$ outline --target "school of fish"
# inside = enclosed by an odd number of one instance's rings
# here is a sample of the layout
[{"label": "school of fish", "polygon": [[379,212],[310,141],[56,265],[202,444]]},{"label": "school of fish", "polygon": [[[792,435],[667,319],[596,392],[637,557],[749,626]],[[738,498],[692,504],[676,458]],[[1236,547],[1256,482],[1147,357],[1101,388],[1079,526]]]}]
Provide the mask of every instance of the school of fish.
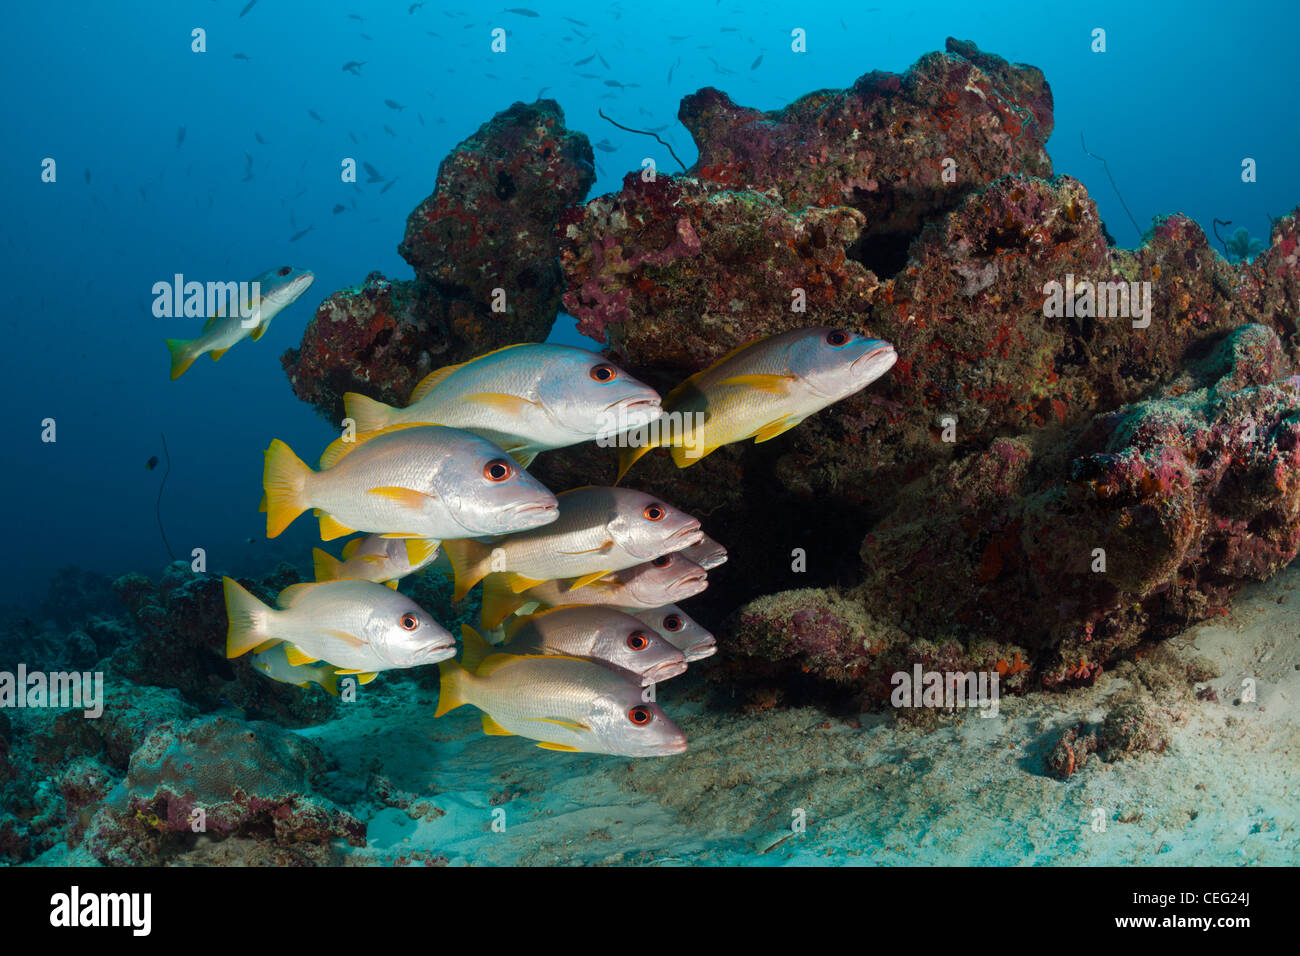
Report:
[{"label": "school of fish", "polygon": [[[634,462],[656,447],[665,447],[680,468],[733,441],[768,441],[822,408],[859,391],[884,374],[898,358],[890,344],[840,329],[801,328],[745,344],[685,381],[664,398],[598,353],[556,344],[516,344],[434,372],[419,383],[403,409],[352,392],[344,396],[349,429],[325,449],[314,470],[278,439],[265,451],[263,478],[267,536],[276,537],[309,508],[319,520],[322,541],[360,533],[344,545],[340,558],[319,547],[313,553],[316,582],[292,585],[269,604],[226,577],[227,657],[249,655],[254,668],[273,680],[336,693],[344,677],[365,684],[387,670],[437,663],[442,677],[436,718],[467,704],[479,709],[485,735],[523,737],[548,750],[630,756],[666,756],[687,750],[686,736],[655,701],[654,687],[716,652],[715,637],[677,605],[707,588],[708,571],[727,561],[727,549],[704,533],[698,520],[656,495],[619,487],[584,486],[553,494],[525,470],[539,453],[588,441],[619,447],[619,480]],[[480,629],[462,626],[458,652],[456,637],[397,589],[400,581],[440,561],[450,566],[457,602],[482,584]],[[249,329],[217,322],[198,341],[171,346],[182,362],[238,342]],[[306,286],[265,301],[254,336]],[[311,273],[280,272],[289,283]]]}]

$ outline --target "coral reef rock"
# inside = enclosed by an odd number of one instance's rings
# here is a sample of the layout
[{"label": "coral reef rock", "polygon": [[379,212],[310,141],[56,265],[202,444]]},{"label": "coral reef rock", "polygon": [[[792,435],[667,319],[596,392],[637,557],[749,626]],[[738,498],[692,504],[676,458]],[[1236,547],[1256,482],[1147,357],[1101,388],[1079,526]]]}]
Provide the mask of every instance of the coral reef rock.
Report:
[{"label": "coral reef rock", "polygon": [[411,212],[399,251],[416,271],[415,281],[389,280],[373,272],[363,286],[334,293],[320,305],[297,350],[287,351],[281,360],[296,395],[332,421],[341,418],[343,392],[356,390],[388,403],[405,404],[414,385],[429,371],[510,343],[545,340],[557,315],[561,290],[555,227],[563,208],[583,200],[595,180],[592,149],[586,135],[566,129],[560,106],[551,99],[516,104],[495,116],[449,154],[440,165],[434,192]]}]

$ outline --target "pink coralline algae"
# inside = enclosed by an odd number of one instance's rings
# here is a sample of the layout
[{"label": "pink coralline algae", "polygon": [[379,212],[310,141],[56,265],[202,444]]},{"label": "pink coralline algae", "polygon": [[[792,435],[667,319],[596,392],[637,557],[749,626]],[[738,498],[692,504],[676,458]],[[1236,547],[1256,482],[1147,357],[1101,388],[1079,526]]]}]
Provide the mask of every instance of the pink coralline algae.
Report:
[{"label": "pink coralline algae", "polygon": [[105,864],[158,864],[192,844],[201,834],[216,840],[239,835],[258,838],[278,851],[276,862],[287,864],[321,862],[330,842],[341,839],[355,846],[365,845],[365,825],[312,790],[312,779],[318,776],[325,757],[308,741],[270,723],[242,721],[218,716],[161,725],[152,732],[133,755],[127,775],[92,821],[86,837],[86,848]]},{"label": "pink coralline algae", "polygon": [[414,281],[390,280],[373,272],[360,287],[338,291],[321,303],[298,348],[287,352],[281,360],[296,395],[333,421],[341,417],[343,392],[356,390],[386,402],[405,404],[414,385],[429,371],[513,342],[544,340],[557,316],[561,293],[555,226],[562,210],[584,198],[595,179],[592,150],[586,135],[566,130],[562,111],[552,99],[516,104],[496,115],[443,159],[433,193],[410,214],[399,251],[415,270]]}]

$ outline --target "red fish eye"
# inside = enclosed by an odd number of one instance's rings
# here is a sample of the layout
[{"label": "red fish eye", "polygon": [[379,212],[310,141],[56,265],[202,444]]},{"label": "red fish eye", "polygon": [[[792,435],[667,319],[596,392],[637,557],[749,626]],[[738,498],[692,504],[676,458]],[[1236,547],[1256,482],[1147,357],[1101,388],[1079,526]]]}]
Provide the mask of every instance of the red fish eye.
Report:
[{"label": "red fish eye", "polygon": [[613,366],[606,364],[600,364],[590,368],[590,376],[598,382],[605,383],[612,381],[617,377],[617,371]]},{"label": "red fish eye", "polygon": [[400,623],[403,629],[410,631],[416,630],[419,626],[419,620],[417,616],[411,613],[407,613],[402,616]]},{"label": "red fish eye", "polygon": [[846,344],[850,339],[849,334],[842,330],[832,330],[826,337],[826,342],[833,347],[841,347]]},{"label": "red fish eye", "polygon": [[277,271],[277,275],[281,277],[286,276],[292,271],[290,267],[286,266]]},{"label": "red fish eye", "polygon": [[644,634],[640,632],[634,632],[627,637],[626,644],[632,651],[642,651],[649,647],[650,643],[648,637]]},{"label": "red fish eye", "polygon": [[662,519],[666,513],[664,508],[656,504],[647,505],[643,513],[645,518],[651,521],[658,521]]},{"label": "red fish eye", "polygon": [[639,726],[643,726],[651,722],[653,715],[651,711],[647,708],[642,706],[638,706],[628,710],[628,717],[631,722]]},{"label": "red fish eye", "polygon": [[656,568],[665,568],[672,562],[672,555],[664,555],[654,559],[651,563]]},{"label": "red fish eye", "polygon": [[505,462],[501,460],[492,460],[485,465],[483,472],[485,477],[492,482],[501,482],[505,480],[510,476],[511,472],[510,466]]},{"label": "red fish eye", "polygon": [[683,625],[680,617],[676,615],[669,615],[664,620],[663,624],[666,629],[670,631],[675,631],[680,630]]}]

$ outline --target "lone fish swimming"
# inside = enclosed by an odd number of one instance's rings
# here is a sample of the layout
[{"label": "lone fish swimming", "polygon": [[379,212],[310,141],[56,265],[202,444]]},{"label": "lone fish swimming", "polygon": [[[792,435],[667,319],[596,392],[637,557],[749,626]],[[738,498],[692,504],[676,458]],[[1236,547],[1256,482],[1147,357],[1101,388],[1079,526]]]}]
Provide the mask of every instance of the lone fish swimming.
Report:
[{"label": "lone fish swimming", "polygon": [[222,317],[215,315],[208,319],[199,337],[191,340],[169,339],[167,344],[171,354],[171,379],[175,380],[183,374],[197,358],[209,352],[216,361],[232,346],[250,336],[255,342],[265,333],[272,319],[299,298],[314,281],[314,275],[311,271],[284,266],[277,269],[268,270],[251,280],[261,292],[250,301],[251,313],[247,318],[234,309],[233,314]]}]

